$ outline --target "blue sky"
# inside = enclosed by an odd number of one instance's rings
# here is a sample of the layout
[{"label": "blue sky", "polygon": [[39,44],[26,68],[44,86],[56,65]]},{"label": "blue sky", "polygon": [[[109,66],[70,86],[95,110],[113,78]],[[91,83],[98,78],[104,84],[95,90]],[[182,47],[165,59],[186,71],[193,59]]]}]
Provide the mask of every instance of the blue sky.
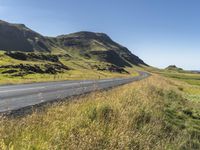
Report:
[{"label": "blue sky", "polygon": [[46,36],[55,36],[61,34],[65,34],[73,32],[87,30],[85,31],[105,32],[116,41],[130,49],[133,53],[137,55],[150,65],[162,68],[172,64],[188,69],[196,69],[200,70],[200,8],[200,0],[17,0],[0,0],[0,19],[11,22],[23,23],[32,29]]}]

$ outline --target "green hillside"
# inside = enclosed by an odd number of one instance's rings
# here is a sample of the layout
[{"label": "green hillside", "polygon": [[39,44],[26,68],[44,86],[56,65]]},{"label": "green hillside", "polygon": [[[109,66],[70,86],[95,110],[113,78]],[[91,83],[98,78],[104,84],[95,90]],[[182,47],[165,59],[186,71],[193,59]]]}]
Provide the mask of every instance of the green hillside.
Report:
[{"label": "green hillside", "polygon": [[133,54],[126,48],[115,42],[107,35],[103,33],[85,32],[80,32],[54,37],[46,37],[30,29],[22,24],[12,24],[4,21],[0,21],[0,83],[10,83],[33,82],[54,80],[75,79],[84,79],[120,77],[135,75],[134,67],[139,67],[148,66],[140,58]]}]

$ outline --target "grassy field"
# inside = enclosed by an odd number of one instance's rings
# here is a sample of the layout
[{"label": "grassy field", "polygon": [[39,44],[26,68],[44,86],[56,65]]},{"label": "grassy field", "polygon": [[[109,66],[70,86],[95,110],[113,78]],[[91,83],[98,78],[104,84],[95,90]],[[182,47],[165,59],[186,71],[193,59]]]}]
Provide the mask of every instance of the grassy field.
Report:
[{"label": "grassy field", "polygon": [[188,83],[192,85],[196,85],[199,86],[200,84],[200,73],[193,73],[189,71],[180,70],[176,69],[175,70],[159,69],[151,67],[146,67],[146,70],[153,73],[159,74],[166,77],[174,79],[181,81],[187,82]]},{"label": "grassy field", "polygon": [[[25,83],[40,82],[49,81],[68,80],[89,79],[102,79],[106,78],[127,77],[134,76],[138,75],[134,68],[126,68],[129,72],[129,74],[116,72],[108,71],[107,70],[103,71],[95,69],[92,69],[92,66],[97,66],[105,69],[108,64],[106,63],[92,60],[88,60],[77,56],[73,58],[68,59],[68,57],[65,57],[59,58],[59,63],[42,60],[25,60],[25,61],[14,59],[4,54],[6,53],[2,51],[0,51],[0,84],[14,84]],[[27,65],[35,67],[36,64],[39,68],[44,68],[45,65],[49,65],[53,64],[53,65],[61,63],[66,66],[69,67],[69,70],[65,70],[61,73],[57,73],[53,74],[49,73],[34,73],[36,72],[28,73],[31,71],[24,71],[18,68],[1,68],[1,66],[14,65]],[[9,71],[13,71],[14,69],[14,73],[4,73],[2,72]],[[19,75],[17,74],[22,74],[20,73],[24,73],[23,75]]]},{"label": "grassy field", "polygon": [[151,149],[157,150],[172,149],[191,150],[196,149],[200,149],[200,100],[191,101],[185,98],[185,94],[190,93],[186,88],[197,87],[184,82],[166,78],[159,75],[154,75],[147,79],[112,89],[112,90],[93,93],[88,95],[73,99],[73,101],[62,102],[39,110],[34,110],[33,114],[17,118],[10,118],[2,117],[0,120],[0,149],[5,150],[10,149],[19,150],[47,150],[76,149],[132,149],[136,150]]},{"label": "grassy field", "polygon": [[[176,71],[170,71],[162,70],[157,71],[153,70],[149,71],[155,73],[174,80],[172,81],[176,84],[182,92],[185,98],[195,101],[200,101],[200,74],[187,72],[183,71],[180,72]],[[181,82],[176,82],[176,81],[180,81]]]},{"label": "grassy field", "polygon": [[130,74],[129,75],[125,74],[114,73],[103,71],[94,71],[86,69],[81,69],[79,70],[71,70],[65,73],[60,73],[55,75],[47,74],[30,74],[22,77],[18,77],[6,76],[0,74],[0,84],[15,84],[26,83],[41,82],[52,81],[71,80],[75,80],[98,79],[113,78],[122,77],[126,77],[137,76],[138,74],[138,73],[134,71]]},{"label": "grassy field", "polygon": [[200,74],[191,73],[187,72],[183,73],[164,71],[166,72],[161,72],[160,74],[164,75],[164,76],[176,79],[187,82],[188,83],[192,85],[196,85],[200,86]]}]

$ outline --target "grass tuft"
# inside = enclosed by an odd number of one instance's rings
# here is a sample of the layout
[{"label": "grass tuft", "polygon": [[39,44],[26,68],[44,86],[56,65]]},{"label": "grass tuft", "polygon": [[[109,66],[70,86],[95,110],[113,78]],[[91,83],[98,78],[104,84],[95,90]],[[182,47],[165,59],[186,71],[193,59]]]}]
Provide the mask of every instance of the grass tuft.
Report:
[{"label": "grass tuft", "polygon": [[183,92],[178,89],[180,85],[185,88],[189,88],[180,82],[175,83],[174,81],[155,75],[145,80],[115,88],[111,90],[92,93],[88,95],[73,99],[73,101],[63,102],[44,107],[42,111],[35,110],[33,114],[17,118],[10,118],[2,117],[0,120],[0,149],[24,149],[28,150],[37,149],[46,149],[50,150],[61,149],[139,149],[137,150],[150,149],[161,150],[168,149],[199,149],[200,128],[200,116],[199,107],[200,105],[198,101],[191,101],[185,98]]}]

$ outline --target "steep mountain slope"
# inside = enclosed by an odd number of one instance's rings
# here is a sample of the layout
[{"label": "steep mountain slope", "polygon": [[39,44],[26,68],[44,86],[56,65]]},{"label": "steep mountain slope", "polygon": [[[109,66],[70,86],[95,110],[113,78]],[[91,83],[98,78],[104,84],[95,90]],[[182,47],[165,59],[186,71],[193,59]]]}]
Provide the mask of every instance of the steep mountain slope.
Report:
[{"label": "steep mountain slope", "polygon": [[78,32],[72,34],[66,35],[62,35],[55,38],[53,40],[58,46],[66,50],[67,51],[74,52],[74,51],[78,52],[81,56],[92,59],[96,59],[100,61],[108,62],[120,67],[124,67],[126,66],[131,67],[131,65],[140,65],[138,64],[146,65],[141,59],[134,55],[126,48],[113,41],[110,37],[103,33],[83,32]]},{"label": "steep mountain slope", "polygon": [[105,34],[101,33],[85,32],[79,32],[67,35],[63,35],[55,37],[46,37],[30,29],[22,24],[12,24],[4,21],[0,21],[0,50],[10,51],[33,52],[38,52],[53,53],[56,51],[58,55],[60,53],[69,54],[71,58],[77,57],[85,59],[89,59],[97,61],[109,63],[119,67],[130,67],[133,65],[146,65],[141,59],[133,54],[126,48],[111,40],[112,39]]},{"label": "steep mountain slope", "polygon": [[141,69],[141,66],[147,66],[140,58],[133,54],[126,48],[115,42],[107,35],[103,33],[86,32],[79,32],[66,35],[62,35],[55,37],[46,37],[30,29],[22,24],[15,24],[6,22],[0,20],[0,84],[5,84],[12,83],[10,84],[20,83],[35,82],[46,81],[65,80],[88,79],[93,79],[134,76],[138,74],[134,69]]},{"label": "steep mountain slope", "polygon": [[11,51],[15,51],[32,52],[38,50],[36,51],[45,52],[50,52],[51,45],[48,39],[26,27],[25,25],[21,24],[14,24],[8,23],[4,21],[0,21],[0,49],[2,50]]}]

